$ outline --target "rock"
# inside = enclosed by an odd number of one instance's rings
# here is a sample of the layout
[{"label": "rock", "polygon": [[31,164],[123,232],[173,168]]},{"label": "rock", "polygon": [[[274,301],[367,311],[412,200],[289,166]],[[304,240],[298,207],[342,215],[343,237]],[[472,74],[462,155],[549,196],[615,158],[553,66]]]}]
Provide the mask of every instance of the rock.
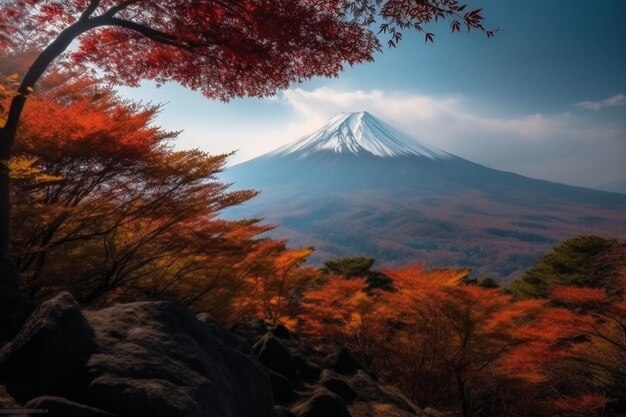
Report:
[{"label": "rock", "polygon": [[357,399],[361,401],[392,404],[402,410],[410,412],[416,411],[402,395],[378,384],[372,377],[363,370],[358,370],[355,375],[350,378],[349,384],[357,394]]},{"label": "rock", "polygon": [[224,328],[214,319],[209,316],[211,315],[204,313],[198,315],[197,318],[213,336],[230,347],[249,356],[252,356],[251,346],[245,339],[235,333]]},{"label": "rock", "polygon": [[302,404],[292,409],[293,412],[299,417],[351,417],[351,415],[340,397],[335,394],[328,392],[321,392],[323,393],[318,393]]},{"label": "rock", "polygon": [[327,356],[325,360],[329,368],[341,374],[348,375],[353,374],[359,370],[365,369],[363,367],[349,351],[342,347],[340,350]]},{"label": "rock", "polygon": [[247,320],[241,320],[237,322],[232,326],[230,330],[240,336],[247,340],[250,345],[253,345],[259,341],[268,331],[266,323],[261,319],[249,319]]},{"label": "rock", "polygon": [[320,378],[320,384],[331,392],[336,394],[347,404],[352,404],[357,396],[356,392],[349,386],[349,384],[342,379],[328,371],[329,370],[325,370],[322,374]]},{"label": "rock", "polygon": [[270,369],[292,380],[297,374],[297,367],[295,362],[288,349],[275,337],[271,333],[267,333],[254,345],[252,349],[258,360],[261,363]]},{"label": "rock", "polygon": [[68,292],[64,292],[41,304],[28,319],[16,337],[0,350],[0,383],[5,384],[9,393],[21,403],[34,397],[46,394],[62,395],[70,391],[83,380],[84,366],[97,347],[93,330],[81,312],[79,305]]},{"label": "rock", "polygon": [[30,409],[47,410],[46,414],[53,416],[74,417],[115,417],[114,415],[103,410],[94,408],[83,404],[77,403],[61,397],[44,396],[42,397],[38,397],[31,400],[23,406],[23,408]]},{"label": "rock", "polygon": [[322,372],[321,368],[309,362],[303,357],[299,355],[294,355],[293,358],[295,362],[300,375],[303,380],[308,381],[313,381],[317,380]]},{"label": "rock", "polygon": [[297,417],[293,412],[288,409],[281,406],[275,406],[272,410],[270,417]]},{"label": "rock", "polygon": [[270,380],[274,401],[275,403],[280,404],[285,404],[292,403],[296,398],[295,392],[291,383],[287,378],[280,374],[270,369],[266,368],[265,371],[268,375]]},{"label": "rock", "polygon": [[272,334],[278,338],[283,339],[291,339],[292,335],[290,331],[283,325],[279,324],[272,329]]},{"label": "rock", "polygon": [[228,417],[266,417],[273,406],[270,381],[266,373],[249,357],[220,341],[214,332],[201,322],[182,304],[174,302],[137,302],[118,305],[97,311],[86,313],[95,331],[100,348],[92,356],[87,364],[90,383],[85,392],[86,402],[91,405],[109,411],[122,417],[141,416]]},{"label": "rock", "polygon": [[7,392],[6,387],[7,386],[0,385],[0,410],[6,409],[10,409],[19,408],[20,406],[14,398]]}]

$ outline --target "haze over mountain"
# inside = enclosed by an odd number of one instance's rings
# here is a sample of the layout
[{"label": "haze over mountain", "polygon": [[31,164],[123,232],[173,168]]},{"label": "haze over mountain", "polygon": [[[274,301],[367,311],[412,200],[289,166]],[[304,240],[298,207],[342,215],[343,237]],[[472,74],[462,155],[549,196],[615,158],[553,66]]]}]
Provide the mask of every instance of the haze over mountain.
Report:
[{"label": "haze over mountain", "polygon": [[367,112],[339,114],[311,134],[257,158],[235,166],[225,172],[222,179],[235,184],[234,189],[253,188],[262,191],[253,201],[228,212],[228,216],[264,217],[267,221],[279,225],[271,234],[289,239],[291,245],[312,245],[318,248],[311,260],[318,261],[329,257],[364,255],[375,257],[381,264],[404,264],[424,261],[429,267],[468,266],[479,276],[488,275],[502,279],[515,275],[534,262],[537,256],[546,252],[558,241],[579,234],[592,234],[626,238],[626,195],[558,184],[493,169],[468,161],[410,137]]}]

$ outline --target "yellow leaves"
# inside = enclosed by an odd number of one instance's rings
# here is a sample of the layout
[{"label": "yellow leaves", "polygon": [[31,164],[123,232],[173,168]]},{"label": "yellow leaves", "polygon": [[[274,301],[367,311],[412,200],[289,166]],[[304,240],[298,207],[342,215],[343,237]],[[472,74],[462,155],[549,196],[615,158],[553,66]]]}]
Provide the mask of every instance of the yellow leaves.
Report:
[{"label": "yellow leaves", "polygon": [[8,167],[10,171],[10,176],[12,180],[24,180],[41,185],[47,183],[55,182],[61,180],[63,177],[48,174],[43,170],[35,166],[40,159],[36,157],[14,157],[9,161],[0,161],[3,165]]},{"label": "yellow leaves", "polygon": [[0,74],[0,128],[4,127],[6,123],[7,115],[10,103],[13,97],[17,94],[17,90],[19,79],[19,74],[13,74],[6,76]]}]

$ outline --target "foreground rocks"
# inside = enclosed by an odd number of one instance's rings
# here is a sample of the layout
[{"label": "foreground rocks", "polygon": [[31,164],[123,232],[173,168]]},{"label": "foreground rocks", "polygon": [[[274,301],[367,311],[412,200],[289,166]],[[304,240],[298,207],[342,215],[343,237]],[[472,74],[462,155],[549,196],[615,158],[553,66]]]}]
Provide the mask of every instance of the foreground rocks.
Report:
[{"label": "foreground rocks", "polygon": [[332,354],[317,351],[301,341],[296,334],[281,326],[271,327],[259,319],[237,323],[230,332],[205,314],[195,317],[184,305],[174,302],[140,302],[117,305],[100,310],[82,312],[70,293],[62,293],[37,308],[14,339],[0,348],[0,406],[4,408],[45,409],[51,416],[120,417],[142,416],[221,417],[295,417],[427,416],[395,390],[381,386],[348,351],[341,350]]}]

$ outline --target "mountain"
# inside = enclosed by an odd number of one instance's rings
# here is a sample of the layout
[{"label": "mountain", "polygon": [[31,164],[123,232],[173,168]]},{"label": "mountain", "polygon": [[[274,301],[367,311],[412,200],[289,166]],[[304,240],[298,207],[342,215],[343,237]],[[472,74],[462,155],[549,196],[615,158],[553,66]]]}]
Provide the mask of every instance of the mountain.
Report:
[{"label": "mountain", "polygon": [[486,275],[503,280],[514,276],[533,263],[539,255],[548,251],[560,240],[580,234],[593,234],[626,238],[626,195],[558,184],[489,168],[464,159],[412,138],[366,112],[339,114],[311,134],[262,156],[235,166],[225,172],[222,180],[234,183],[235,189],[252,188],[262,191],[254,200],[228,212],[228,216],[262,217],[278,226],[273,232],[273,236],[290,239],[290,245],[312,245],[318,248],[311,260],[318,262],[329,257],[364,255],[375,257],[381,264],[404,264],[424,261],[429,267],[470,266],[478,277]]}]

